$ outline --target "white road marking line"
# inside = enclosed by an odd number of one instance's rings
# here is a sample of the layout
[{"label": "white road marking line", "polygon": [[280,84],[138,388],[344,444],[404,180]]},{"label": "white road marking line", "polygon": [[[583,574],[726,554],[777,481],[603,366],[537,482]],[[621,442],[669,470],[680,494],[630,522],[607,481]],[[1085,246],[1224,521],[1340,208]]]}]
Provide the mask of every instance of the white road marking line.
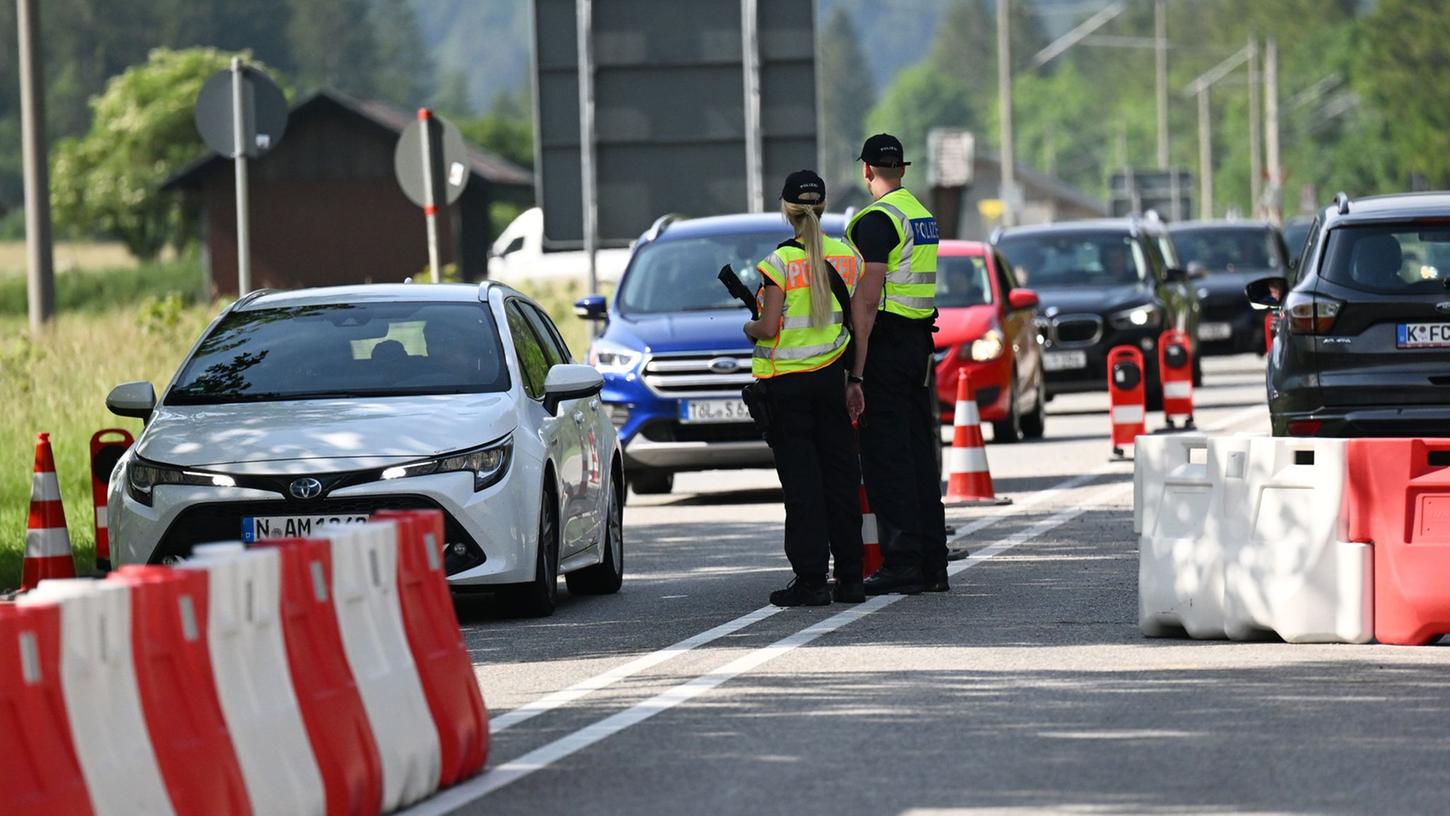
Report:
[{"label": "white road marking line", "polygon": [[[725,637],[781,611],[778,607],[766,606],[666,647],[537,699],[491,719],[490,732],[496,734],[534,717],[573,702],[589,694],[661,664],[675,657]],[[958,544],[969,536],[993,525],[1005,518],[1049,501],[1062,492],[1074,489],[1100,476],[1115,472],[1119,463],[1106,463],[1091,471],[1068,479],[1024,498],[1014,505],[1005,506],[959,527],[949,546]],[[1204,429],[1211,432],[1235,425],[1242,419],[1263,409],[1257,406],[1237,411]]]},{"label": "white road marking line", "polygon": [[[904,599],[900,594],[871,598],[866,602],[810,625],[769,645],[743,655],[714,670],[671,688],[631,707],[551,742],[516,759],[501,764],[470,781],[445,791],[405,812],[413,816],[428,816],[445,813],[468,804],[650,718],[667,711],[795,649]],[[1131,488],[1131,484],[1117,483],[1080,502],[994,543],[949,568],[949,574],[955,575],[1065,524],[1088,510]]]}]

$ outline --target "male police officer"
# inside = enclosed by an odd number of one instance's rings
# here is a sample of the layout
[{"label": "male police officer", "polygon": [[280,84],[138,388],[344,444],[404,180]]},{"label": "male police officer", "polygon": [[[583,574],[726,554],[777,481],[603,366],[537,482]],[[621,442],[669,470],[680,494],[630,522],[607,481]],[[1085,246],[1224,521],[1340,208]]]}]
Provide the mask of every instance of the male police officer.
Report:
[{"label": "male police officer", "polygon": [[936,311],[934,302],[938,229],[933,215],[901,184],[907,166],[900,141],[887,133],[867,138],[860,155],[864,179],[875,201],[850,220],[846,236],[865,261],[852,302],[856,346],[849,373],[848,403],[852,416],[862,416],[860,433],[862,465],[870,506],[882,525],[884,566],[864,584],[867,595],[948,591],[945,523],[936,455],[940,445],[933,420],[937,405],[930,387]]}]

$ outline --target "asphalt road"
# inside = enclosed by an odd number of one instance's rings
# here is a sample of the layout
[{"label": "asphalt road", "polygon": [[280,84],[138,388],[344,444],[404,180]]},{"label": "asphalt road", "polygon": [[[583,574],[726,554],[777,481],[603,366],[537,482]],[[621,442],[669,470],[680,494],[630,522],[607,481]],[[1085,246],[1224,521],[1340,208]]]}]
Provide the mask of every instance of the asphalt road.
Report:
[{"label": "asphalt road", "polygon": [[[765,600],[790,577],[781,549],[782,506],[772,471],[684,475],[667,497],[632,497],[626,511],[626,584],[616,597],[568,598],[549,620],[515,620],[487,601],[471,601],[460,610],[482,688],[495,720],[488,772],[414,809],[416,813],[833,813],[1445,813],[1443,789],[1450,774],[1450,651],[1438,647],[1321,646],[1144,639],[1136,628],[1136,543],[1131,528],[1131,464],[1107,462],[1105,395],[1072,395],[1051,402],[1045,441],[987,447],[997,491],[1015,499],[1013,506],[947,513],[973,557],[956,565],[950,594],[879,598],[860,605],[775,611]],[[1199,426],[1230,431],[1267,431],[1258,359],[1209,359],[1198,401]]]}]

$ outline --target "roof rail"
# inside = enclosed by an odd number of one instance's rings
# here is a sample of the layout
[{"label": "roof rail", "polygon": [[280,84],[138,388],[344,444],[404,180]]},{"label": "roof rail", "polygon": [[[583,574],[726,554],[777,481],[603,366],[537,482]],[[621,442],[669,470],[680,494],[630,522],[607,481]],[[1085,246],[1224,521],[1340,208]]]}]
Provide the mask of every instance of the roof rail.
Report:
[{"label": "roof rail", "polygon": [[989,237],[989,243],[995,245],[1000,237],[1004,234],[1004,227],[1000,226],[996,226],[993,230]]},{"label": "roof rail", "polygon": [[645,240],[652,241],[656,239],[666,231],[670,225],[677,221],[686,218],[682,215],[677,213],[668,213],[657,218],[646,232],[645,236]]},{"label": "roof rail", "polygon": [[267,288],[253,290],[240,297],[229,306],[226,311],[229,312],[238,308],[246,305],[257,298],[264,295],[273,293],[279,290]]},{"label": "roof rail", "polygon": [[497,283],[488,279],[484,279],[479,283],[477,296],[479,301],[485,303],[488,301],[491,288]]},{"label": "roof rail", "polygon": [[1337,211],[1341,215],[1348,214],[1352,203],[1350,198],[1345,192],[1341,191],[1336,194],[1334,201]]}]

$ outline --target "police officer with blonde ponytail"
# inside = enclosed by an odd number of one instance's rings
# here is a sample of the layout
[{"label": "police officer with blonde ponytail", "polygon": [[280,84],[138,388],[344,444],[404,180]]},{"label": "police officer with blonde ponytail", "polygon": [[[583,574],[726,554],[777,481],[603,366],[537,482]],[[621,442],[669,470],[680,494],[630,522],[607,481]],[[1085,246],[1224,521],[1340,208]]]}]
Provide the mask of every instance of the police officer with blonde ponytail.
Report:
[{"label": "police officer with blonde ponytail", "polygon": [[[745,332],[756,341],[752,372],[765,386],[770,409],[769,439],[785,498],[785,551],[796,576],[785,589],[772,592],[770,602],[778,606],[817,606],[837,602],[858,603],[864,600],[858,456],[846,403],[845,355],[851,338],[847,324],[851,289],[862,267],[858,256],[846,243],[822,235],[820,218],[825,208],[825,184],[816,173],[804,169],[788,176],[781,195],[783,215],[796,233],[756,266],[763,281],[757,296],[760,318],[746,323]],[[833,555],[835,586],[828,585],[828,566]]]}]

